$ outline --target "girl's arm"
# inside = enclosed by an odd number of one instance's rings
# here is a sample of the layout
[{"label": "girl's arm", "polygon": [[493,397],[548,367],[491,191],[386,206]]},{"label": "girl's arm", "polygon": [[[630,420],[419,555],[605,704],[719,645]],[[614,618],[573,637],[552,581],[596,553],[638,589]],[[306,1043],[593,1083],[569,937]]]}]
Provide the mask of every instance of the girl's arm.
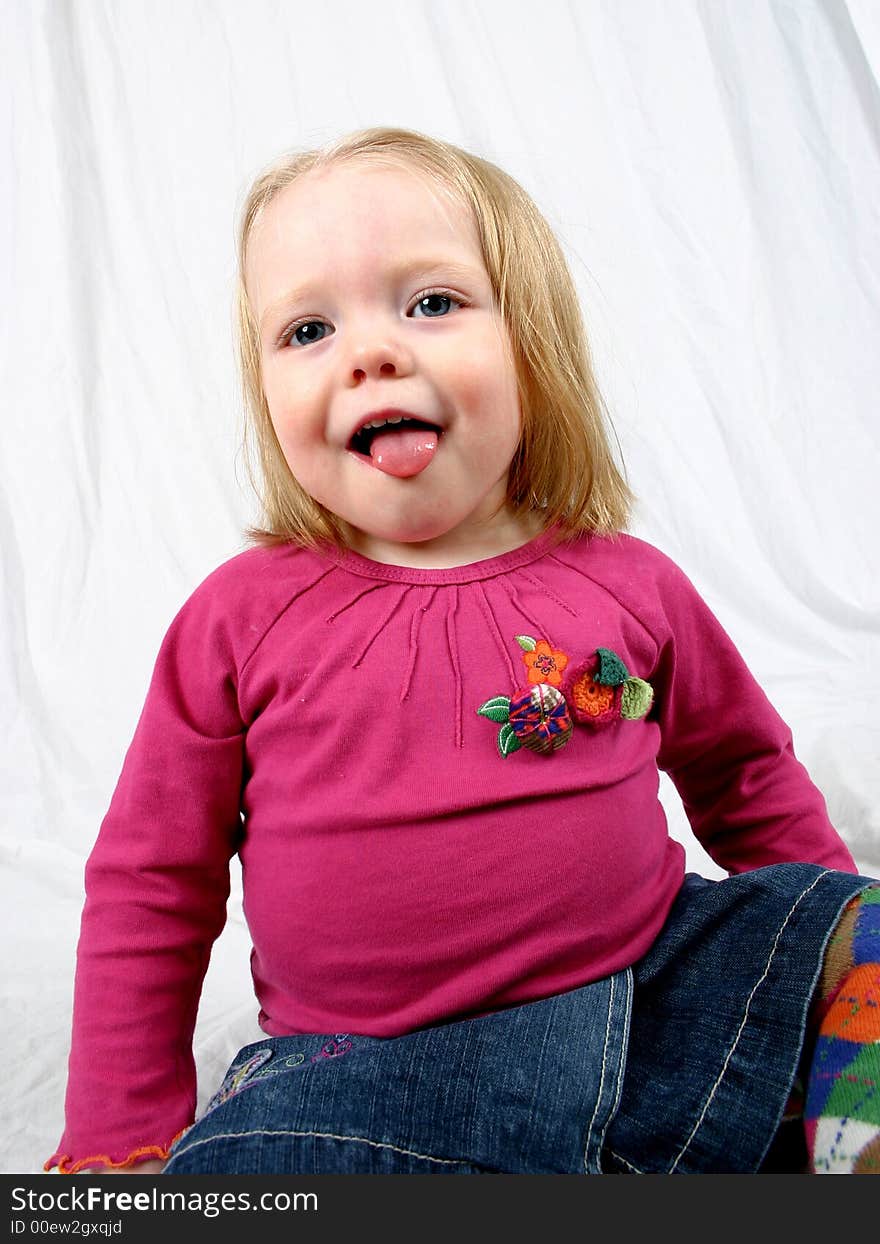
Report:
[{"label": "girl's arm", "polygon": [[65,1131],[57,1151],[46,1165],[67,1172],[129,1162],[164,1163],[173,1139],[193,1121],[197,1095],[192,1039],[201,988],[212,945],[224,925],[229,886],[229,860],[239,840],[244,728],[238,710],[235,660],[218,594],[196,591],[178,615],[161,645],[147,698],[117,786],[86,868],[86,898],[78,944]]},{"label": "girl's arm", "polygon": [[163,1160],[150,1160],[129,1166],[120,1168],[105,1167],[82,1167],[79,1173],[118,1174],[160,1174],[166,1164]]},{"label": "girl's arm", "polygon": [[829,820],[825,800],[794,753],[791,731],[774,708],[726,632],[683,572],[664,556],[658,575],[659,617],[655,632],[660,649],[652,680],[661,739],[658,764],[674,780],[694,833],[714,860],[732,874],[779,862],[810,862],[849,872],[858,872],[850,852]]}]

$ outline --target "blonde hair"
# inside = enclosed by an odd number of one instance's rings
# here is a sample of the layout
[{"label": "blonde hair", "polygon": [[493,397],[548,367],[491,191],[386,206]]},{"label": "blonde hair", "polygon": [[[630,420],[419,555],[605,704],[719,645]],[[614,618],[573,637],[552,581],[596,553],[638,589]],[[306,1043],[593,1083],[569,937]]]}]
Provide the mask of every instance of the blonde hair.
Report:
[{"label": "blonde hair", "polygon": [[[421,171],[451,191],[473,212],[485,267],[510,339],[516,369],[522,421],[520,440],[509,471],[507,504],[517,517],[539,511],[545,528],[557,522],[564,539],[585,531],[611,535],[626,527],[635,498],[614,461],[608,435],[610,424],[593,372],[588,341],[575,286],[556,237],[532,199],[512,177],[492,163],[441,140],[402,128],[376,127],[351,133],[318,149],[284,154],[257,176],[244,201],[238,225],[237,343],[245,412],[244,454],[251,482],[262,506],[260,525],[246,529],[248,539],[263,544],[290,542],[313,546],[328,540],[343,545],[345,523],[308,495],[290,471],[274,431],[262,383],[259,332],[244,283],[248,246],[255,223],[281,190],[306,173],[355,159]],[[255,442],[261,472],[255,474],[248,439]]]}]

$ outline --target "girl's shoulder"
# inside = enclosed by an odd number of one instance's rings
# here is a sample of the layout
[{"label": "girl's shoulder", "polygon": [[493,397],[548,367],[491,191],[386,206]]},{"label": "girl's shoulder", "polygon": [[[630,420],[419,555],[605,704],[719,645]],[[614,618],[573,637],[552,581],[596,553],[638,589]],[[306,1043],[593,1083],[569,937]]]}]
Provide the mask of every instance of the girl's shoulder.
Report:
[{"label": "girl's shoulder", "polygon": [[291,543],[272,546],[254,546],[234,555],[216,567],[199,583],[184,602],[171,624],[166,641],[184,645],[208,646],[240,660],[262,637],[296,597],[328,571],[329,563],[313,552]]},{"label": "girl's shoulder", "polygon": [[286,585],[309,573],[309,568],[318,564],[319,558],[307,549],[292,543],[280,543],[275,545],[260,545],[252,546],[230,557],[221,563],[204,578],[193,593],[193,597],[244,593],[249,594],[258,586],[265,586],[267,582],[274,581]]},{"label": "girl's shoulder", "polygon": [[648,541],[625,532],[617,532],[612,535],[589,534],[577,536],[573,540],[558,544],[551,555],[569,565],[572,569],[607,586],[653,598],[656,594],[692,586],[684,571],[670,556]]},{"label": "girl's shoulder", "polygon": [[690,627],[706,615],[708,607],[700,592],[686,573],[672,557],[646,540],[622,531],[609,536],[592,535],[580,537],[553,550],[552,556],[563,563],[573,575],[590,581],[616,600],[619,606],[639,621],[660,646],[671,633]]}]

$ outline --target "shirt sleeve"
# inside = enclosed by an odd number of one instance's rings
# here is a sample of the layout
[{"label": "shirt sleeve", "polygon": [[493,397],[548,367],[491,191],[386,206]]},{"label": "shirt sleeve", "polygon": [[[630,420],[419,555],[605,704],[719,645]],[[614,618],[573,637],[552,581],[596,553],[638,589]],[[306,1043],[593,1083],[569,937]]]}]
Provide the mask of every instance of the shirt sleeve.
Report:
[{"label": "shirt sleeve", "polygon": [[652,680],[661,738],[658,763],[675,784],[694,833],[711,857],[731,874],[781,862],[809,862],[852,873],[858,872],[848,849],[829,820],[825,800],[794,753],[792,733],[768,699],[733,642],[685,574],[665,557],[660,579],[662,629],[657,667]]},{"label": "shirt sleeve", "polygon": [[117,785],[85,869],[86,896],[78,944],[64,1132],[57,1151],[46,1164],[68,1173],[89,1165],[118,1165],[166,1155],[171,1142],[194,1118],[196,1087],[192,1042],[199,997],[212,945],[224,925],[229,887],[229,861],[239,842],[244,729],[238,708],[235,667],[223,612],[211,593],[196,592],[178,614],[161,645],[147,697]]}]

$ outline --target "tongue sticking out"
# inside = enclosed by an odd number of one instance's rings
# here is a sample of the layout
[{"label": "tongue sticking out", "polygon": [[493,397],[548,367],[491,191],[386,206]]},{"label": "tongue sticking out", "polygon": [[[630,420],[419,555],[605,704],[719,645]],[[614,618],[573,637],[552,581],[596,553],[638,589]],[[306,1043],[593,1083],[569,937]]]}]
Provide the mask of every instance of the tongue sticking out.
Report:
[{"label": "tongue sticking out", "polygon": [[401,478],[413,477],[424,470],[431,461],[437,449],[439,436],[437,431],[427,426],[421,427],[397,428],[393,427],[375,433],[370,445],[370,455],[373,465],[384,473]]}]

